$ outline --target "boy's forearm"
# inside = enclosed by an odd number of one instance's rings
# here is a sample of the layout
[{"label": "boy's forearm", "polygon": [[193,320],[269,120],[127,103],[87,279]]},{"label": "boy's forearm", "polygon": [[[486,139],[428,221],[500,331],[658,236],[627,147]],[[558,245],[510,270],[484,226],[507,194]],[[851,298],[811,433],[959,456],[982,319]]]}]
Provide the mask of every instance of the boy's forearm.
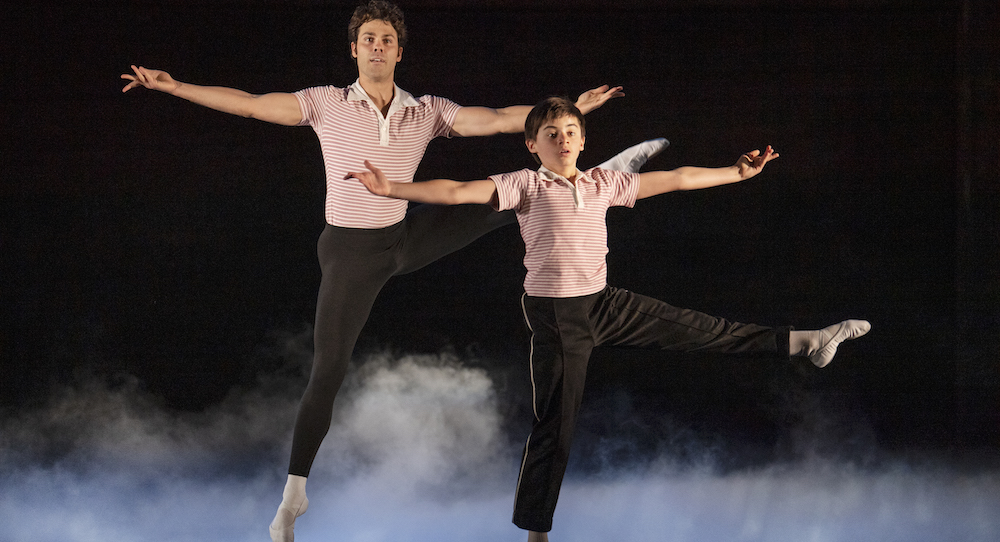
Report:
[{"label": "boy's forearm", "polygon": [[694,190],[738,182],[742,180],[738,166],[730,166],[717,168],[713,168],[689,166],[684,166],[675,170],[679,177],[678,190]]},{"label": "boy's forearm", "polygon": [[444,205],[471,204],[491,204],[496,194],[496,186],[492,180],[467,181],[463,182],[444,179],[437,179],[428,181],[413,183],[390,183],[387,196],[412,201]]},{"label": "boy's forearm", "polygon": [[390,183],[388,197],[424,203],[447,205],[458,203],[455,197],[456,189],[461,183],[451,180],[438,179],[422,182]]}]

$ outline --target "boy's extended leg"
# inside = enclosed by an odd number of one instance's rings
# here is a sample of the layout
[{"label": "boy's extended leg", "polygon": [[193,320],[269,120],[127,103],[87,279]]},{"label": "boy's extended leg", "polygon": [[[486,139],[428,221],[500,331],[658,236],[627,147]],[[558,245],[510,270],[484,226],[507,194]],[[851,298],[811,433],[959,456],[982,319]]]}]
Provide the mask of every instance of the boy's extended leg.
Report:
[{"label": "boy's extended leg", "polygon": [[820,330],[792,331],[787,327],[771,327],[733,322],[693,310],[674,307],[664,302],[621,289],[609,287],[604,292],[599,312],[591,319],[595,328],[596,344],[644,347],[691,352],[705,352],[725,354],[770,354],[785,358],[791,356],[806,356],[819,368],[831,362],[840,343],[865,335],[872,327],[866,320],[847,320]]},{"label": "boy's extended leg", "polygon": [[597,345],[628,346],[688,352],[701,352],[725,354],[769,354],[787,358],[789,354],[789,327],[774,328],[759,325],[734,322],[689,309],[678,308],[656,299],[609,286],[603,291],[591,317]]}]

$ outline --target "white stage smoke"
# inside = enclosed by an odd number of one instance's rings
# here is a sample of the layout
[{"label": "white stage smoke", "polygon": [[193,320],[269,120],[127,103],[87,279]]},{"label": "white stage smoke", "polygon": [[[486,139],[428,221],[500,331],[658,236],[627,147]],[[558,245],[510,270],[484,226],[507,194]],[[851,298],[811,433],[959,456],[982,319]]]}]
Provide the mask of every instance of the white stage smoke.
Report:
[{"label": "white stage smoke", "polygon": [[[66,391],[45,409],[2,419],[0,540],[24,542],[263,541],[280,496],[298,393],[269,382],[257,389],[235,393],[213,410],[196,415],[170,413],[132,385],[113,391],[98,385]],[[309,480],[310,511],[296,523],[299,542],[516,541],[526,536],[509,521],[519,448],[504,435],[501,400],[487,371],[470,368],[451,356],[400,357],[376,356],[353,370],[339,398],[334,423]],[[875,471],[817,461],[718,474],[706,469],[683,468],[667,457],[662,463],[566,480],[551,539],[578,542],[618,540],[729,541],[991,541],[1000,539],[1000,471],[966,471],[942,464],[910,469],[905,462]]]}]

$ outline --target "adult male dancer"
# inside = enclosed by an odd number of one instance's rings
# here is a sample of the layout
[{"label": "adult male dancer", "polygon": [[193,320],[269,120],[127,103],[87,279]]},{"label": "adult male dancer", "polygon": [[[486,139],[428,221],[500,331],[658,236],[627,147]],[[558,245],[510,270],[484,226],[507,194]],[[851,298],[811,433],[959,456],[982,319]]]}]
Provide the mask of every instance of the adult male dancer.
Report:
[{"label": "adult male dancer", "polygon": [[[347,88],[329,86],[308,88],[294,93],[252,94],[232,88],[200,86],[177,81],[164,71],[132,66],[133,73],[120,76],[129,81],[123,92],[139,87],[158,90],[219,111],[288,126],[311,125],[318,135],[324,159],[327,189],[325,209],[327,224],[318,241],[318,254],[322,271],[314,328],[314,357],[309,382],[301,401],[294,430],[287,482],[270,530],[272,541],[293,541],[294,520],[308,508],[305,485],[315,456],[331,424],[333,401],[345,375],[354,346],[379,291],[392,276],[410,272],[462,247],[491,230],[514,221],[513,213],[498,213],[485,206],[419,206],[408,212],[406,201],[373,196],[358,182],[345,180],[345,173],[361,169],[366,158],[396,180],[411,180],[430,140],[442,136],[477,136],[522,132],[530,106],[512,106],[503,108],[463,107],[447,99],[428,95],[417,98],[396,86],[393,76],[407,38],[402,11],[384,0],[367,0],[355,10],[348,27],[351,56],[357,60],[358,80]],[[601,167],[634,171],[668,144],[659,138],[628,149]],[[614,97],[624,96],[620,88],[605,85],[583,93],[575,104],[586,114]]]}]

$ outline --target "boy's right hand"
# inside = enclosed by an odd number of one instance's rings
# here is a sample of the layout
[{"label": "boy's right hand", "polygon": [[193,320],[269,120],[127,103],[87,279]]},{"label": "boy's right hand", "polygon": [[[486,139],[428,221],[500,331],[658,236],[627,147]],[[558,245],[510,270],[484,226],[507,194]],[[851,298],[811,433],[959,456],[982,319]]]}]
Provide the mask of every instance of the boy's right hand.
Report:
[{"label": "boy's right hand", "polygon": [[390,196],[391,187],[391,183],[380,169],[371,164],[368,160],[364,160],[364,165],[370,171],[352,172],[348,172],[345,178],[347,180],[352,179],[356,179],[362,183],[371,193],[382,196]]}]

